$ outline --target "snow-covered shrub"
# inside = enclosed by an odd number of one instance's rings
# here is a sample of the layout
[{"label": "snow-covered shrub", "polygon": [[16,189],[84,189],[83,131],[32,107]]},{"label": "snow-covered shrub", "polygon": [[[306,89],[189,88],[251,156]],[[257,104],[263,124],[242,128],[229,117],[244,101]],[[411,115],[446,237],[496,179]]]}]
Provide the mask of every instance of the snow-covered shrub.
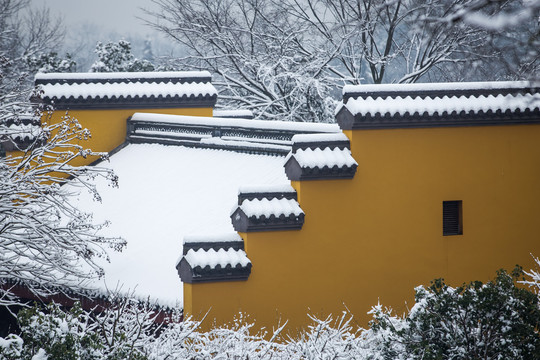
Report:
[{"label": "snow-covered shrub", "polygon": [[25,58],[29,68],[32,73],[39,72],[43,73],[58,72],[74,72],[76,69],[76,63],[68,52],[64,58],[59,57],[57,52],[51,51],[52,52],[28,56]]},{"label": "snow-covered shrub", "polygon": [[9,359],[16,359],[20,357],[22,352],[23,346],[23,340],[17,335],[13,334],[9,334],[6,338],[0,338],[0,360]]},{"label": "snow-covered shrub", "polygon": [[[91,180],[96,177],[106,177],[114,187],[117,183],[117,177],[111,170],[96,166],[71,166],[73,160],[87,157],[104,155],[85,148],[78,143],[90,137],[89,131],[81,127],[77,120],[67,115],[57,124],[44,124],[40,127],[29,126],[33,137],[26,150],[0,159],[0,255],[0,305],[9,304],[10,284],[20,284],[39,296],[58,292],[61,287],[75,291],[88,286],[88,282],[102,275],[104,271],[97,262],[97,258],[108,259],[107,248],[121,250],[125,245],[124,239],[103,237],[99,232],[107,223],[98,224],[93,221],[92,215],[81,211],[70,203],[74,189],[87,189],[99,201],[99,195]],[[6,125],[0,122],[0,141],[28,131],[24,125]],[[62,186],[71,177],[70,188]],[[13,106],[2,108],[0,100],[0,112]]]},{"label": "snow-covered shrub", "polygon": [[21,330],[21,338],[24,343],[18,356],[10,359],[32,359],[37,358],[61,360],[87,360],[100,359],[101,345],[94,328],[91,324],[89,314],[83,311],[77,303],[70,311],[63,311],[57,304],[49,304],[44,311],[36,306],[30,309],[22,309],[18,315],[18,319]]},{"label": "snow-covered shrub", "polygon": [[312,325],[308,326],[306,331],[301,333],[298,338],[290,339],[287,343],[287,358],[294,359],[316,360],[331,359],[344,359],[359,358],[361,350],[359,346],[359,337],[360,329],[354,328],[351,324],[353,317],[347,312],[343,312],[342,316],[335,320],[330,315],[325,319],[319,319],[311,315]]},{"label": "snow-covered shrub", "polygon": [[109,42],[105,44],[98,42],[95,49],[98,59],[92,65],[90,71],[93,72],[145,72],[154,71],[155,67],[150,61],[138,59],[133,56],[130,42],[121,39],[118,43]]},{"label": "snow-covered shrub", "polygon": [[515,286],[515,281],[523,276],[522,268],[517,267],[510,275],[503,270],[499,270],[495,279],[484,284],[478,281],[456,288],[448,287],[442,279],[435,280],[429,288],[421,286],[416,288],[415,303],[406,318],[399,318],[379,309],[374,311],[374,320],[371,325],[371,338],[377,338],[383,346],[377,349],[382,357],[389,359],[540,359],[540,309],[538,296],[529,290]]},{"label": "snow-covered shrub", "polygon": [[230,325],[214,328],[207,332],[200,332],[193,336],[188,351],[185,356],[195,359],[243,359],[260,360],[264,359],[279,358],[283,351],[283,346],[275,342],[281,331],[283,326],[274,331],[270,340],[265,340],[266,332],[254,332],[253,325],[244,314],[239,314]]},{"label": "snow-covered shrub", "polygon": [[[392,311],[379,304],[370,311],[374,319],[367,330],[359,328],[349,312],[344,312],[341,317],[320,319],[311,315],[312,323],[295,337],[284,340],[281,334],[286,325],[279,327],[271,335],[255,332],[253,324],[242,314],[228,326],[217,327],[207,332],[199,331],[199,323],[183,318],[180,308],[168,312],[165,321],[156,322],[159,310],[150,302],[115,296],[109,298],[110,306],[105,310],[89,312],[81,310],[79,305],[67,312],[56,305],[51,305],[44,311],[37,308],[22,311],[19,315],[21,334],[0,338],[0,360],[44,359],[109,360],[132,359],[138,360],[193,359],[294,359],[301,360],[346,359],[372,360],[439,359],[540,359],[540,299],[536,293],[515,285],[516,280],[523,279],[523,270],[517,268],[511,275],[501,270],[493,280],[486,283],[474,282],[458,288],[449,287],[441,280],[435,280],[429,288],[421,286],[416,289],[416,303],[406,316],[392,316]],[[538,277],[532,277],[531,284],[538,285]]]}]

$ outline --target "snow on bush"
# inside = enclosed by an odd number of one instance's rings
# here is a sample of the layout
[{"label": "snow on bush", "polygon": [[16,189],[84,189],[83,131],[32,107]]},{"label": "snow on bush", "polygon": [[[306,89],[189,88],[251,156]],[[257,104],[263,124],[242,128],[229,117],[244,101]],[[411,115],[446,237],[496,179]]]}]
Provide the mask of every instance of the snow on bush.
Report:
[{"label": "snow on bush", "polygon": [[[457,288],[448,287],[441,279],[433,281],[431,287],[416,287],[416,303],[406,316],[394,316],[391,310],[379,304],[369,312],[374,316],[369,329],[362,329],[354,325],[354,319],[349,312],[344,312],[340,317],[321,319],[311,316],[312,323],[295,337],[283,338],[282,332],[286,325],[280,326],[271,334],[255,331],[252,323],[242,313],[228,326],[217,327],[207,332],[199,332],[199,323],[182,318],[182,310],[171,309],[164,322],[156,322],[160,310],[153,303],[110,295],[110,307],[103,311],[84,311],[77,305],[69,311],[62,310],[58,305],[50,305],[44,310],[37,307],[21,311],[18,316],[21,332],[0,339],[0,360],[39,359],[146,359],[153,360],[176,359],[295,359],[312,360],[335,359],[394,359],[540,359],[540,310],[538,294],[516,285],[517,280],[523,280],[524,272],[518,267],[510,274],[500,269],[495,279],[486,283],[472,282]],[[540,278],[537,271],[530,271],[527,283],[535,287],[540,286]]]},{"label": "snow on bush", "polygon": [[123,40],[119,40],[118,43],[110,42],[105,44],[98,42],[96,46],[95,52],[98,58],[92,65],[90,71],[93,72],[145,72],[154,71],[154,65],[147,60],[138,59],[133,56],[130,42]]}]

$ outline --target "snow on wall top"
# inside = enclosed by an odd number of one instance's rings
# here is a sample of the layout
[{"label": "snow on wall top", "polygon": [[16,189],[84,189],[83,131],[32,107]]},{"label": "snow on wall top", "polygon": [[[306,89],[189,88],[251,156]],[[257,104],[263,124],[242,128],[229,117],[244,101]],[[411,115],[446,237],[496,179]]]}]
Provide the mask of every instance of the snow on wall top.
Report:
[{"label": "snow on wall top", "polygon": [[121,287],[122,292],[132,290],[142,298],[151,296],[164,305],[174,305],[182,302],[182,285],[175,267],[178,256],[183,252],[182,238],[197,239],[193,234],[203,231],[219,234],[235,233],[229,216],[232,203],[236,203],[238,190],[241,185],[253,183],[262,184],[282,183],[287,181],[283,168],[283,158],[263,155],[253,155],[220,150],[192,148],[154,144],[131,144],[110,157],[110,161],[101,163],[103,167],[112,168],[119,177],[119,188],[111,188],[104,179],[96,179],[96,184],[102,199],[101,203],[95,202],[90,194],[84,192],[73,198],[73,204],[84,211],[94,212],[95,222],[110,220],[110,226],[102,230],[104,235],[121,236],[127,240],[127,247],[122,253],[110,252],[110,263],[103,261],[99,264],[105,269],[104,279],[96,280],[95,287],[100,289]]},{"label": "snow on wall top", "polygon": [[326,142],[336,142],[349,141],[348,137],[344,133],[338,132],[340,133],[328,134],[302,134],[294,135],[292,139],[292,143],[303,143]]},{"label": "snow on wall top", "polygon": [[446,92],[454,90],[458,91],[471,90],[477,90],[482,91],[491,90],[514,89],[520,89],[539,86],[526,81],[501,81],[499,82],[460,82],[438,83],[424,83],[402,84],[380,84],[358,85],[345,85],[342,91],[343,95],[353,94],[389,92],[398,93],[409,93],[415,91],[429,92],[430,91],[446,91]]},{"label": "snow on wall top", "polygon": [[133,83],[123,82],[122,83],[104,84],[87,83],[79,84],[49,84],[41,85],[43,98],[63,98],[67,99],[72,98],[92,99],[113,98],[157,97],[160,96],[178,97],[193,96],[210,96],[217,95],[217,91],[211,83],[174,83],[170,82],[164,83],[153,83],[137,82]]},{"label": "snow on wall top", "polygon": [[183,238],[183,244],[190,243],[195,243],[218,242],[242,242],[243,240],[237,232],[228,232],[226,233],[200,234],[195,234],[185,235]]},{"label": "snow on wall top", "polygon": [[235,250],[231,248],[227,250],[223,249],[216,251],[213,248],[206,251],[202,249],[195,251],[191,249],[184,257],[184,258],[192,268],[199,267],[204,268],[208,266],[212,269],[216,268],[219,264],[223,268],[227,266],[235,267],[238,265],[245,267],[251,263],[246,254],[243,250]]},{"label": "snow on wall top", "polygon": [[340,167],[350,167],[358,164],[357,163],[352,156],[351,151],[347,148],[343,149],[327,147],[323,149],[319,148],[313,149],[309,148],[305,149],[298,149],[294,154],[290,153],[285,160],[285,164],[291,156],[294,156],[301,168],[317,168],[321,169],[325,167],[332,168],[335,166]]},{"label": "snow on wall top", "polygon": [[264,198],[262,199],[245,199],[239,207],[249,218],[253,216],[257,218],[264,216],[268,218],[272,215],[276,217],[283,215],[287,217],[293,214],[298,216],[304,213],[296,200],[283,198],[279,199],[275,198],[271,199]]},{"label": "snow on wall top", "polygon": [[183,103],[188,101],[197,105],[213,106],[217,98],[217,91],[211,82],[211,75],[207,72],[151,72],[129,73],[61,73],[37,74],[34,82],[40,91],[38,97],[43,101],[53,104],[59,109],[68,108],[83,108],[124,107],[129,103],[131,108],[160,107],[182,107]]},{"label": "snow on wall top", "polygon": [[260,185],[244,185],[239,188],[238,194],[245,193],[293,193],[295,192],[294,188],[290,185],[291,184],[287,182],[282,184]]},{"label": "snow on wall top", "polygon": [[[499,111],[505,112],[507,110],[512,111],[530,109],[538,109],[540,105],[540,94],[507,94],[509,95],[467,96],[447,96],[430,98],[412,97],[408,96],[404,97],[399,96],[394,98],[389,97],[383,98],[350,98],[344,105],[352,115],[356,115],[379,114],[381,117],[387,114],[391,116],[418,113],[432,115],[437,114],[441,115],[445,113],[449,114],[453,112],[460,113],[461,111],[478,113],[476,112]],[[342,105],[337,108],[338,113],[341,109]]]},{"label": "snow on wall top", "polygon": [[97,72],[75,73],[39,73],[35,75],[35,80],[39,82],[43,81],[48,83],[59,82],[63,82],[66,80],[76,80],[80,81],[89,80],[99,80],[120,79],[124,80],[137,79],[192,79],[207,78],[209,82],[211,79],[211,74],[207,71],[177,71],[175,72]]},{"label": "snow on wall top", "polygon": [[254,116],[252,111],[247,109],[214,109],[213,114],[214,117],[235,118],[237,118],[252,119]]},{"label": "snow on wall top", "polygon": [[283,130],[303,132],[324,132],[333,133],[341,131],[337,124],[311,123],[305,123],[271,120],[273,121],[232,118],[206,117],[145,113],[135,113],[130,119],[134,121],[139,121],[188,125],[201,125],[229,127],[238,127],[250,129],[279,130]]}]

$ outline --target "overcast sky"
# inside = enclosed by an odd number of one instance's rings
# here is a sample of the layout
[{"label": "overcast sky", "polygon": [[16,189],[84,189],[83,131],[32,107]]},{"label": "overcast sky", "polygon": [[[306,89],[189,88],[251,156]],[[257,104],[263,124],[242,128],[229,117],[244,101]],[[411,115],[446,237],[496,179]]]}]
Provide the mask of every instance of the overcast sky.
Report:
[{"label": "overcast sky", "polygon": [[122,35],[127,34],[146,34],[152,31],[150,28],[144,25],[142,21],[136,17],[142,17],[144,14],[140,8],[157,9],[156,5],[149,0],[31,0],[33,7],[48,7],[52,13],[61,15],[67,28],[87,23],[92,24],[96,24],[106,32],[116,32]]}]

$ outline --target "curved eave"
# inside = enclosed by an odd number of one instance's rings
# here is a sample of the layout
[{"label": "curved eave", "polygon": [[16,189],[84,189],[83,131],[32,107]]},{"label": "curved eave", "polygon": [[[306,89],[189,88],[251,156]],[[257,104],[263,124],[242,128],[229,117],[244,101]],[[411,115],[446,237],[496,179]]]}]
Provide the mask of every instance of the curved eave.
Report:
[{"label": "curved eave", "polygon": [[122,96],[118,97],[114,96],[110,97],[83,97],[55,98],[44,97],[41,99],[33,99],[44,103],[53,105],[55,109],[62,110],[75,110],[118,109],[142,109],[187,107],[192,108],[197,107],[214,107],[217,100],[217,95],[201,95],[167,96],[144,96],[126,97]]},{"label": "curved eave", "polygon": [[215,282],[230,281],[244,281],[248,279],[251,272],[252,263],[248,263],[245,267],[240,264],[233,266],[229,264],[223,267],[219,265],[213,268],[209,266],[202,267],[196,265],[193,269],[184,257],[177,266],[177,270],[182,282],[187,283]]},{"label": "curved eave", "polygon": [[352,179],[355,175],[357,169],[357,165],[347,166],[345,165],[341,167],[336,165],[331,167],[327,166],[319,167],[301,167],[294,155],[289,158],[284,167],[287,177],[292,181],[317,180],[346,179]]},{"label": "curved eave", "polygon": [[272,214],[268,217],[264,216],[252,216],[248,217],[239,206],[231,215],[232,224],[235,231],[242,232],[278,231],[291,230],[300,230],[303,225],[305,215],[302,213],[297,216],[293,214],[287,215],[283,214],[276,216]]}]

